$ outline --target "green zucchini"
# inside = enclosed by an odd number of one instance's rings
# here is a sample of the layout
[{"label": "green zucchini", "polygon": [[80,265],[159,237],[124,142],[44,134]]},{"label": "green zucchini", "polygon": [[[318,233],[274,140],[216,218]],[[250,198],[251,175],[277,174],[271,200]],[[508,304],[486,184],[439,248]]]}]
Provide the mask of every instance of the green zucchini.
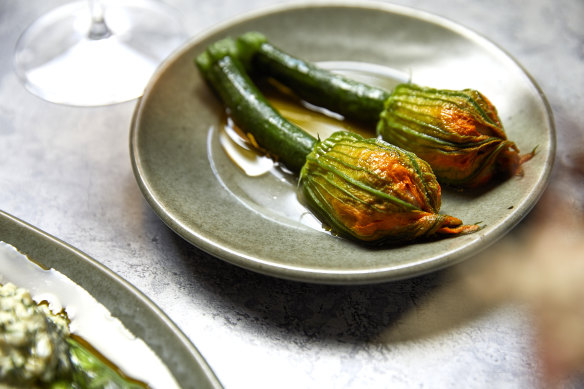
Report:
[{"label": "green zucchini", "polygon": [[210,45],[208,49],[196,59],[196,64],[206,80],[210,83],[225,105],[234,121],[255,143],[263,148],[294,172],[299,172],[317,140],[312,136],[282,117],[278,111],[274,109],[250,79],[237,56],[234,42],[230,39],[225,39]]},{"label": "green zucchini", "polygon": [[239,55],[247,66],[248,70],[260,74],[269,75],[289,88],[299,97],[308,102],[317,106],[324,107],[349,119],[369,124],[376,124],[384,108],[384,104],[391,93],[383,89],[357,82],[319,67],[310,62],[291,56],[268,42],[264,35],[255,32],[251,32],[240,36],[237,41]]}]

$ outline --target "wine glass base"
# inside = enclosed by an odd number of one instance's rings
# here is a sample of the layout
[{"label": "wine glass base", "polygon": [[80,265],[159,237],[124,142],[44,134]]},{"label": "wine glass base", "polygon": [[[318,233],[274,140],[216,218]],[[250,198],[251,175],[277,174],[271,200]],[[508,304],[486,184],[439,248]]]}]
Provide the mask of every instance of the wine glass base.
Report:
[{"label": "wine glass base", "polygon": [[83,0],[59,7],[42,16],[27,28],[17,42],[14,59],[15,70],[25,87],[34,94],[50,102],[78,106],[100,106],[128,101],[141,96],[147,83],[158,66],[169,54],[183,43],[186,37],[175,11],[161,3],[148,0],[124,0],[104,1],[104,18],[110,34],[100,39],[89,38],[91,16],[88,1]]}]

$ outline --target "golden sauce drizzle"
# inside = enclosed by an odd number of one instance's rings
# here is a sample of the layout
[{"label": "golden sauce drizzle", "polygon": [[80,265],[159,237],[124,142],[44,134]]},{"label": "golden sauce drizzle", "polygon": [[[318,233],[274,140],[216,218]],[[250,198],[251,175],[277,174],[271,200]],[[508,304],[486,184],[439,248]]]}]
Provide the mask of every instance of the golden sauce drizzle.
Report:
[{"label": "golden sauce drizzle", "polygon": [[225,123],[220,126],[219,137],[220,143],[223,149],[236,166],[238,166],[247,176],[254,177],[262,175],[270,171],[274,166],[274,161],[267,156],[263,155],[256,149],[251,144],[246,136],[233,122],[229,117],[225,117]]}]

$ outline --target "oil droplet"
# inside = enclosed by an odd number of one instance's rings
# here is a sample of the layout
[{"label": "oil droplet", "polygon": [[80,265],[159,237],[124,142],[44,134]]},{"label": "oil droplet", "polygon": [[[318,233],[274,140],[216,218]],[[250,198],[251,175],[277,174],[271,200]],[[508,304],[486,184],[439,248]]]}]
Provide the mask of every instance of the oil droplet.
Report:
[{"label": "oil droplet", "polygon": [[258,150],[253,147],[247,138],[243,133],[233,122],[231,118],[227,117],[219,132],[219,140],[223,149],[235,165],[242,169],[247,176],[254,177],[262,175],[270,171],[274,166],[274,161],[266,155],[262,155]]}]

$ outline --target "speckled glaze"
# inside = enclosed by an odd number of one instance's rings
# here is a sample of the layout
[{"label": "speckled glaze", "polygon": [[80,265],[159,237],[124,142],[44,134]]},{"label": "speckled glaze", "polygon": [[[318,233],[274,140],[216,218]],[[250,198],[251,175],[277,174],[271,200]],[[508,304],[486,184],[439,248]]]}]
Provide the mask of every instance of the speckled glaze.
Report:
[{"label": "speckled glaze", "polygon": [[132,333],[145,341],[167,366],[182,388],[200,388],[217,389],[222,387],[212,371],[198,351],[184,335],[159,308],[140,292],[110,270],[78,250],[34,227],[0,210],[0,240],[12,245],[40,265],[47,268],[53,268],[64,274],[86,290],[110,311],[114,317],[119,318]]},{"label": "speckled glaze", "polygon": [[[489,246],[515,226],[534,206],[548,182],[555,152],[555,133],[549,107],[537,85],[514,60],[485,38],[447,20],[422,12],[382,3],[319,2],[279,6],[251,14],[221,25],[194,39],[165,62],[154,77],[136,108],[132,125],[130,149],[134,172],[142,192],[154,210],[169,227],[192,244],[233,264],[272,276],[317,283],[348,284],[374,283],[419,275],[452,265]],[[234,36],[250,30],[257,30],[267,35],[272,42],[292,53],[312,61],[360,61],[387,66],[410,74],[413,83],[447,89],[475,88],[484,93],[497,107],[509,138],[515,141],[524,154],[537,147],[538,153],[525,167],[525,174],[473,192],[443,191],[441,212],[461,218],[466,224],[480,223],[484,228],[476,234],[442,240],[380,249],[372,249],[333,236],[288,216],[277,203],[268,199],[285,198],[293,202],[294,183],[272,174],[248,178],[230,161],[221,148],[217,137],[223,110],[193,66],[193,60],[209,43],[226,36]]]}]

